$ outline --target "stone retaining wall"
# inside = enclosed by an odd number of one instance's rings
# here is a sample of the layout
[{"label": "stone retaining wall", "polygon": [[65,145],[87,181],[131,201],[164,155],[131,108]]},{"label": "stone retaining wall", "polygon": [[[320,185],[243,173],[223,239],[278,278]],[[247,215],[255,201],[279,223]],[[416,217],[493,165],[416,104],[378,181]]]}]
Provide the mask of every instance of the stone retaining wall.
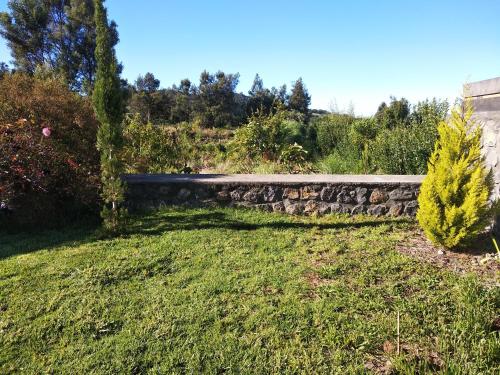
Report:
[{"label": "stone retaining wall", "polygon": [[380,216],[399,216],[404,215],[415,216],[417,208],[417,196],[423,176],[327,175],[127,175],[123,177],[127,184],[127,205],[131,211],[154,209],[170,205],[207,206],[217,205],[250,207],[269,211],[311,215],[316,214],[322,215],[332,213],[360,214],[364,213]]}]

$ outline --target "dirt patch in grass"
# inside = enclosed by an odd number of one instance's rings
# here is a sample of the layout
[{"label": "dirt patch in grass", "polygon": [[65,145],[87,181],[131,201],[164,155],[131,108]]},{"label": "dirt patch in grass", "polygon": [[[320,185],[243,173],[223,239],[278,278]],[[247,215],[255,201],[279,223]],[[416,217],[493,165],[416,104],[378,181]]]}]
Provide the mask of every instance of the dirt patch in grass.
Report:
[{"label": "dirt patch in grass", "polygon": [[426,239],[421,231],[416,231],[411,233],[404,239],[404,243],[401,243],[396,246],[397,251],[412,257],[432,264],[440,268],[451,270],[460,274],[474,273],[489,286],[500,286],[500,259],[494,256],[495,252],[491,243],[491,239],[487,236],[477,241],[475,245],[458,251],[451,251],[442,249],[435,246],[428,240]]}]

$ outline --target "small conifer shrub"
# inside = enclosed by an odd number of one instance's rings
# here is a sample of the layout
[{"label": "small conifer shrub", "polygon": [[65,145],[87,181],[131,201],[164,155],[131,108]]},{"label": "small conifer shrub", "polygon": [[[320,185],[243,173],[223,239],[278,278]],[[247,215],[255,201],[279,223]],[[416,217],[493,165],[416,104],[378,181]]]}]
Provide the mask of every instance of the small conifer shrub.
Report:
[{"label": "small conifer shrub", "polygon": [[484,158],[481,154],[481,127],[472,119],[473,111],[471,102],[466,100],[461,107],[452,110],[450,118],[447,122],[443,121],[438,125],[439,136],[428,164],[428,173],[422,184],[419,199],[419,209],[417,215],[417,220],[428,238],[434,243],[449,248],[454,248],[466,243],[483,231],[490,224],[495,208],[489,200],[494,184],[491,170],[486,167]]}]

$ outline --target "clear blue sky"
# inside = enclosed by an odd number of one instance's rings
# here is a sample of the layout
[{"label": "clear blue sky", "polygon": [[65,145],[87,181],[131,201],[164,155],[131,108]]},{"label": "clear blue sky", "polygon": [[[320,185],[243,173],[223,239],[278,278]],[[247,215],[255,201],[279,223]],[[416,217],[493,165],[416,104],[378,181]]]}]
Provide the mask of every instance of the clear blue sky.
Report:
[{"label": "clear blue sky", "polygon": [[[417,1],[391,0],[340,1],[326,0],[247,0],[168,0],[107,0],[109,16],[117,22],[120,35],[117,55],[124,65],[124,76],[132,82],[140,74],[151,71],[160,79],[164,88],[186,77],[197,82],[201,71],[205,69],[212,71],[239,72],[241,76],[238,91],[247,92],[256,73],[260,73],[266,87],[289,84],[301,75],[312,96],[312,107],[328,109],[335,101],[340,110],[347,108],[352,100],[356,114],[372,114],[382,100],[388,100],[390,95],[405,96],[412,102],[434,96],[453,100],[461,91],[462,83],[500,76],[500,0],[423,0]],[[3,41],[0,47],[0,60],[10,61],[9,53]],[[7,8],[7,0],[0,0],[0,11]]]}]

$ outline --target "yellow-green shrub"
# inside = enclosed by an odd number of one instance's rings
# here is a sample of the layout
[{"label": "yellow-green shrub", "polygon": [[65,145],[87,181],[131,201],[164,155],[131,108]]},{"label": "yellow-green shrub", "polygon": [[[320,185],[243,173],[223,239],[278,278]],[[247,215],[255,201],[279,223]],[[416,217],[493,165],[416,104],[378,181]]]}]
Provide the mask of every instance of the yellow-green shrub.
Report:
[{"label": "yellow-green shrub", "polygon": [[428,164],[428,173],[422,184],[419,199],[419,210],[417,214],[417,218],[420,225],[429,239],[436,244],[442,245],[448,248],[453,248],[468,241],[483,231],[490,222],[493,212],[493,208],[489,201],[493,186],[492,173],[486,168],[481,152],[481,128],[471,119],[473,112],[471,102],[465,102],[462,108],[452,110],[448,123],[442,121],[438,127],[439,137]]}]

